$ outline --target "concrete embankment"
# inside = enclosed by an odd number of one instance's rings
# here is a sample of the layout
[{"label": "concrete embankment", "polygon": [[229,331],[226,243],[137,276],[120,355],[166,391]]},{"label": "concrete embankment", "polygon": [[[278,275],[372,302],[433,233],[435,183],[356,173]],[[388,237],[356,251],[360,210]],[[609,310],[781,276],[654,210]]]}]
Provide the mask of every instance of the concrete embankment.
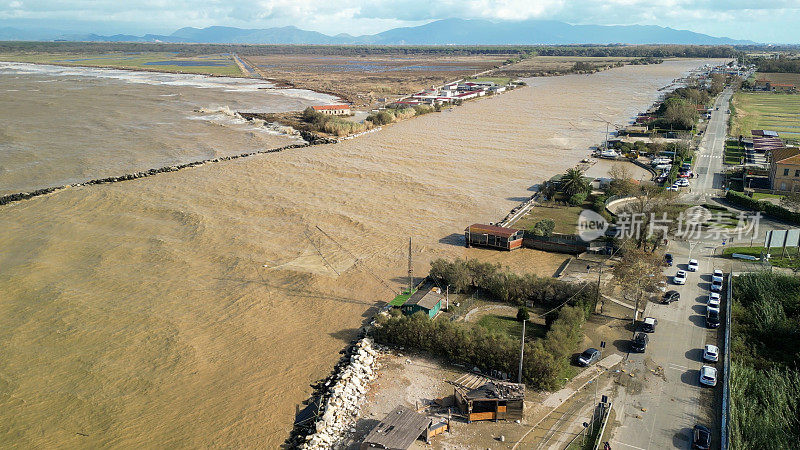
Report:
[{"label": "concrete embankment", "polygon": [[48,194],[68,188],[126,181],[152,176],[160,173],[173,172],[192,167],[253,156],[261,154],[275,153],[290,149],[308,147],[314,145],[336,143],[337,141],[321,137],[306,131],[300,131],[300,134],[306,142],[301,144],[292,144],[276,148],[251,152],[228,156],[208,159],[170,166],[152,169],[116,176],[90,180],[85,182],[64,185],[5,195],[0,198],[0,206],[21,201]]}]

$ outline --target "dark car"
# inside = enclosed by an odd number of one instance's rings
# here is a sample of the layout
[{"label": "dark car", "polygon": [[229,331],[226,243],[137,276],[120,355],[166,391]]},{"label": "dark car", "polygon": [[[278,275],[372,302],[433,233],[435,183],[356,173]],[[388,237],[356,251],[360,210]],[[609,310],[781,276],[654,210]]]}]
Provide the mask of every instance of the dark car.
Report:
[{"label": "dark car", "polygon": [[650,317],[646,317],[642,323],[641,322],[640,330],[647,333],[651,333],[655,332],[656,326],[658,322],[655,318]]},{"label": "dark car", "polygon": [[589,348],[580,355],[577,360],[578,365],[583,366],[588,366],[599,360],[601,354],[600,351],[594,348]]},{"label": "dark car", "polygon": [[710,448],[711,444],[711,435],[710,430],[706,427],[702,425],[695,425],[693,430],[692,447],[694,449],[706,450]]},{"label": "dark car", "polygon": [[720,310],[715,308],[707,308],[706,321],[706,326],[709,328],[715,328],[719,327],[720,323]]},{"label": "dark car", "polygon": [[680,298],[680,293],[674,290],[671,290],[666,292],[662,298],[662,303],[667,304],[672,303],[670,302],[678,301]]},{"label": "dark car", "polygon": [[647,334],[642,332],[637,332],[634,336],[633,341],[632,339],[631,345],[632,351],[637,352],[644,353],[646,349],[647,345],[649,341],[649,338]]},{"label": "dark car", "polygon": [[667,266],[673,266],[673,257],[670,253],[666,253],[664,257],[665,262]]}]

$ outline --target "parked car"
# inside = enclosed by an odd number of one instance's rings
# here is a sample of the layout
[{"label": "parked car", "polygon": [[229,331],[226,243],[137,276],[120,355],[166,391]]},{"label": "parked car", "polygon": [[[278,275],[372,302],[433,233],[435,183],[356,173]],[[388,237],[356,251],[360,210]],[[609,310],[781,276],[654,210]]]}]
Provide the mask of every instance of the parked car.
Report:
[{"label": "parked car", "polygon": [[695,259],[690,259],[688,263],[687,267],[689,271],[695,272],[698,270],[699,266],[699,262]]},{"label": "parked car", "polygon": [[716,292],[718,293],[722,291],[722,281],[716,281],[712,280],[711,287],[712,288],[710,288],[712,292]]},{"label": "parked car", "polygon": [[723,275],[724,277],[723,271],[719,269],[715,269],[712,275],[712,282],[715,281],[719,281],[721,284],[723,281]]},{"label": "parked car", "polygon": [[669,290],[671,291],[666,292],[662,298],[662,303],[667,304],[672,303],[670,302],[678,301],[680,298],[680,293],[674,290]]},{"label": "parked car", "polygon": [[642,332],[637,332],[634,337],[631,343],[631,347],[632,351],[637,352],[644,353],[646,349],[647,345],[649,341],[649,338],[647,334]]},{"label": "parked car", "polygon": [[698,424],[694,426],[693,432],[692,443],[692,448],[700,450],[706,450],[710,449],[711,445],[711,434],[710,430],[706,427]]},{"label": "parked car", "polygon": [[618,152],[612,149],[605,149],[601,151],[600,156],[606,158],[616,158],[619,156]]},{"label": "parked car", "polygon": [[642,323],[640,329],[644,332],[651,333],[655,332],[655,330],[657,323],[658,323],[656,319],[651,317],[646,317]]},{"label": "parked car", "polygon": [[594,363],[599,360],[601,354],[600,351],[594,348],[589,348],[582,353],[578,358],[578,365],[583,366],[588,366]]},{"label": "parked car", "polygon": [[707,365],[701,367],[700,373],[699,380],[701,384],[709,386],[715,386],[717,382],[717,369]]},{"label": "parked car", "polygon": [[681,187],[688,187],[689,185],[689,181],[685,178],[680,178],[676,180],[675,184]]},{"label": "parked car", "polygon": [[707,307],[706,320],[706,326],[709,328],[715,328],[719,327],[720,323],[720,310],[716,308]]},{"label": "parked car", "polygon": [[673,264],[673,258],[672,254],[668,253],[667,252],[664,256],[664,259],[667,266],[672,266]]},{"label": "parked car", "polygon": [[673,279],[674,284],[679,285],[684,285],[686,282],[687,275],[686,271],[682,270],[678,270],[676,274]]},{"label": "parked car", "polygon": [[717,362],[719,357],[719,350],[717,346],[709,344],[704,346],[703,360],[709,362]]},{"label": "parked car", "polygon": [[710,292],[708,298],[707,303],[707,307],[711,308],[715,308],[719,309],[720,305],[720,294],[716,292]]}]

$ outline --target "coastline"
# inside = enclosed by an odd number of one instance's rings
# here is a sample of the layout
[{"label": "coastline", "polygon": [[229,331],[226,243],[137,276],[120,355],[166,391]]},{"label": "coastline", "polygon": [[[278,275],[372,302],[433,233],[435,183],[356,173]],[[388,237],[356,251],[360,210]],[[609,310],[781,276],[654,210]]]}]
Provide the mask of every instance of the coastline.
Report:
[{"label": "coastline", "polygon": [[[309,405],[297,414],[295,424],[285,442],[286,448],[299,448],[306,449],[329,448],[316,446],[320,442],[328,443],[333,448],[344,439],[348,432],[352,433],[356,429],[350,428],[360,417],[361,405],[357,404],[346,412],[353,415],[343,428],[337,428],[338,435],[331,435],[331,430],[327,430],[325,425],[319,425],[327,420],[321,415],[323,411],[329,412],[331,408],[336,408],[338,404],[330,400],[335,397],[336,393],[332,386],[342,379],[344,374],[349,370],[348,362],[352,362],[352,357],[363,344],[364,340],[370,340],[375,319],[381,314],[385,314],[390,309],[387,298],[377,312],[364,320],[364,325],[358,329],[356,337],[339,352],[343,355],[334,366],[329,375],[312,385],[313,391],[310,397],[302,403]],[[510,219],[516,219],[520,214],[525,212],[535,201],[538,190],[532,196],[512,208],[498,224],[503,224]],[[374,374],[364,385],[365,389],[364,396],[370,392],[370,382],[374,379]],[[669,87],[678,87],[674,81],[656,90],[656,92],[661,92]],[[645,169],[655,178],[655,171],[649,166],[644,166]],[[323,418],[316,422],[313,415],[315,411]],[[638,161],[628,161],[633,164],[644,165]],[[319,438],[319,433],[323,433],[324,441]],[[380,345],[377,345],[379,353],[382,353]],[[363,396],[357,400],[363,401]],[[583,163],[579,162],[577,167]],[[380,366],[374,369],[379,370]]]},{"label": "coastline", "polygon": [[[251,427],[260,422],[257,428],[279,433],[270,439],[283,438],[288,427],[269,422],[278,416],[271,404],[278,401],[283,410],[293,409],[295,398],[302,399],[318,372],[328,372],[342,345],[339,336],[350,338],[353,323],[366,306],[343,303],[354,296],[343,288],[337,297],[324,299],[317,292],[333,291],[328,285],[308,287],[295,272],[310,270],[324,273],[324,268],[309,268],[309,255],[294,263],[295,252],[277,252],[274,248],[298,248],[289,235],[303,235],[298,223],[321,223],[327,230],[337,226],[335,237],[358,234],[369,240],[381,241],[377,247],[359,245],[360,241],[345,237],[343,243],[371,261],[371,266],[392,277],[385,257],[393,251],[393,243],[377,231],[391,226],[394,234],[425,233],[423,248],[435,255],[461,253],[463,249],[437,244],[438,239],[467,219],[467,215],[491,217],[497,215],[489,203],[507,205],[507,192],[523,193],[531,176],[529,164],[519,169],[491,163],[507,154],[517,160],[531,154],[529,141],[541,142],[548,155],[554,153],[548,135],[536,140],[522,132],[524,139],[512,142],[505,139],[509,132],[486,133],[485,129],[500,127],[497,122],[479,123],[485,116],[498,116],[498,111],[528,111],[519,99],[530,99],[533,90],[525,90],[493,102],[469,104],[450,114],[435,115],[420,121],[391,128],[387,137],[374,135],[342,145],[310,151],[288,152],[278,158],[254,158],[250,161],[210,166],[178,175],[166,175],[119,187],[107,187],[63,193],[18,210],[20,227],[43,215],[43,208],[55,208],[51,221],[85,223],[90,232],[77,231],[68,241],[49,229],[34,229],[37,234],[51,237],[62,246],[70,246],[73,240],[107,241],[104,232],[98,233],[86,219],[106,221],[104,209],[119,217],[160,217],[160,230],[176,216],[188,222],[158,238],[158,246],[167,248],[166,254],[155,247],[148,250],[153,252],[158,279],[148,277],[150,270],[142,265],[143,273],[132,276],[113,271],[110,264],[88,263],[94,278],[122,278],[113,282],[121,285],[131,278],[152,285],[157,297],[146,291],[136,295],[147,305],[156,301],[164,306],[154,310],[162,320],[177,327],[172,333],[183,342],[190,341],[201,359],[224,366],[224,373],[236,372],[236,387],[230,390],[217,388],[220,383],[226,388],[227,376],[206,373],[204,378],[214,383],[200,387],[186,375],[194,370],[191,364],[176,371],[171,378],[204,395],[184,402],[185,391],[173,385],[169,395],[176,403],[169,412],[186,413],[185,406],[201,411],[203,432],[197,439],[220,439],[226,430],[244,433],[249,439],[265,433]],[[269,353],[274,354],[286,349],[292,355],[305,348],[302,362],[284,355],[275,372],[267,366],[276,365],[276,360],[255,351],[247,353],[247,364],[232,359],[231,354],[242,354],[241,338],[222,329],[240,328],[245,322],[241,317],[254,322],[245,331],[260,345],[273,345]],[[80,273],[53,282],[66,285],[71,292],[82,292],[82,306],[92,307],[92,303],[113,301],[118,291],[108,288],[98,295],[95,288],[82,285]],[[273,315],[288,310],[315,332],[314,336],[304,335],[306,342],[299,342],[293,327],[265,322],[260,301],[275,306],[265,311]],[[211,400],[223,398],[248,405],[237,417],[208,408]],[[275,266],[265,286],[243,268],[252,267],[251,255],[258,259],[258,269],[265,260]],[[115,262],[122,257],[139,267],[136,251],[126,244],[117,251],[101,253],[103,261]],[[190,259],[193,287],[164,271],[169,266],[182,267]],[[213,352],[204,351],[209,342],[187,339],[186,333],[196,336],[219,323]],[[338,313],[350,316],[342,334],[328,324],[332,304]],[[225,298],[227,285],[206,283],[200,278],[237,280],[234,299]],[[356,298],[371,302],[381,293],[367,282]],[[185,439],[194,426],[180,422],[183,428],[164,427],[178,439]],[[281,384],[280,391],[291,391],[291,395],[276,394],[268,381],[277,376],[296,381]],[[476,174],[467,186],[453,175],[455,168]],[[364,274],[356,270],[337,283],[342,286],[355,284]],[[132,428],[148,419],[163,419],[163,413],[156,411],[131,421]],[[462,138],[445,145],[450,138],[466,135],[477,144],[468,148]],[[397,222],[425,221],[424,228],[412,229]],[[163,433],[138,438],[123,434],[126,441],[161,438]],[[133,231],[140,235],[148,235],[148,225],[140,222]],[[574,76],[569,83],[558,82],[552,85],[561,86],[584,82],[585,77]],[[221,310],[216,305],[243,305],[243,311]],[[181,303],[189,304],[192,312],[183,317],[172,312],[185,308]],[[433,131],[443,141],[425,145]],[[87,263],[79,256],[66,266],[82,266]],[[536,164],[549,168],[550,164],[534,153]],[[242,394],[263,400],[254,405],[243,399]],[[371,198],[380,198],[380,212],[371,207]],[[114,422],[132,419],[129,415],[114,414]],[[147,196],[157,196],[155,215]],[[4,233],[12,244],[20,232]],[[283,295],[282,284],[294,292],[290,298]],[[585,148],[567,140],[563,148]],[[455,122],[465,123],[473,131],[457,128]],[[326,339],[323,346],[314,340],[319,333]],[[575,150],[562,153],[565,159],[578,154]],[[225,212],[220,221],[211,216],[217,211]],[[307,310],[322,319],[315,319],[297,309]],[[402,211],[390,207],[403,200]],[[152,396],[137,393],[132,401]],[[124,349],[131,341],[120,336]],[[110,376],[125,379],[116,369]],[[291,366],[296,362],[304,367],[299,371]],[[26,289],[35,289],[37,284],[28,282]],[[264,218],[272,214],[278,219],[274,222]],[[14,277],[17,269],[10,267],[8,274]],[[408,220],[396,220],[400,211]],[[13,357],[19,350],[12,347],[9,351]],[[482,193],[473,197],[466,189]],[[252,224],[247,220],[251,216],[259,216]],[[280,236],[270,231],[280,226]],[[275,321],[285,321],[287,317],[278,315]],[[283,298],[299,305],[294,309]],[[579,130],[588,137],[594,131]],[[418,161],[410,166],[398,162]],[[181,234],[184,226],[191,237]],[[172,301],[177,295],[186,302]],[[313,353],[326,352],[323,359]],[[152,329],[147,334],[159,339]],[[427,263],[421,260],[417,272]],[[112,430],[114,436],[121,436],[119,430]],[[395,191],[406,197],[393,197]],[[101,395],[93,401],[106,401]],[[451,214],[450,209],[463,212]]]}]

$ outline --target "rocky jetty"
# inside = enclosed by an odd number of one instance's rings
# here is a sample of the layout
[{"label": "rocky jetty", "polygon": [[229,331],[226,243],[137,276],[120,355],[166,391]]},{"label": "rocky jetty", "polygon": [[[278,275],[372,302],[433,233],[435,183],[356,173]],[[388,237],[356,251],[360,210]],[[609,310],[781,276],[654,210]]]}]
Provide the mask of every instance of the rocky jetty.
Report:
[{"label": "rocky jetty", "polygon": [[318,408],[313,419],[297,424],[286,444],[287,447],[308,450],[333,449],[355,423],[361,411],[361,406],[369,384],[376,376],[378,351],[369,337],[362,337],[343,351],[344,355],[330,376],[317,386],[317,391],[309,403]]}]

